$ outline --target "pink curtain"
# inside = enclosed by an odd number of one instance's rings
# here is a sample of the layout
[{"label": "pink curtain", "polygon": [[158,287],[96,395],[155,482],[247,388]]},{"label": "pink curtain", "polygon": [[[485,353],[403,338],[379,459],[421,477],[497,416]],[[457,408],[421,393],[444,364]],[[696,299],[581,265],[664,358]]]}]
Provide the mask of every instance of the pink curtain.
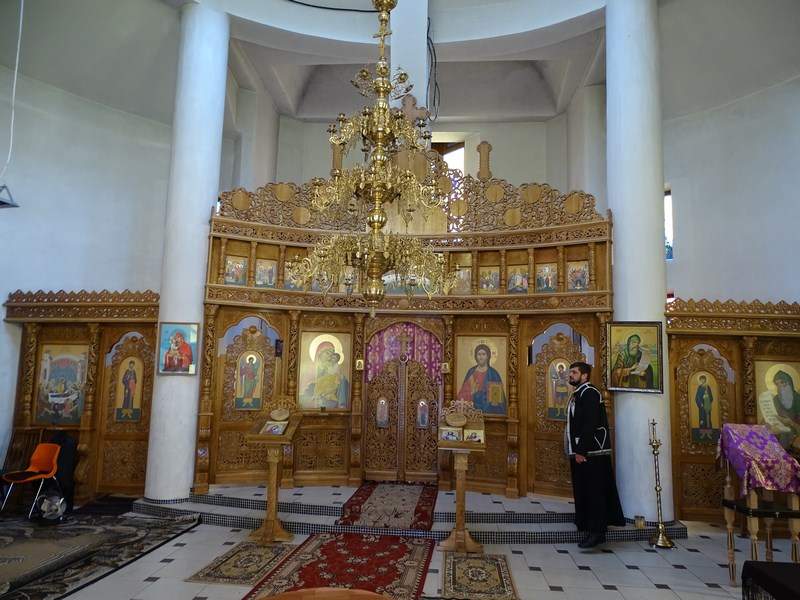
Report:
[{"label": "pink curtain", "polygon": [[412,323],[396,323],[376,334],[368,341],[366,351],[366,381],[369,382],[374,376],[380,372],[384,364],[393,359],[401,359],[401,354],[403,350],[403,341],[405,341],[405,349],[410,360],[421,362],[437,383],[441,383],[441,376],[440,365],[442,357],[442,344],[434,334]]}]

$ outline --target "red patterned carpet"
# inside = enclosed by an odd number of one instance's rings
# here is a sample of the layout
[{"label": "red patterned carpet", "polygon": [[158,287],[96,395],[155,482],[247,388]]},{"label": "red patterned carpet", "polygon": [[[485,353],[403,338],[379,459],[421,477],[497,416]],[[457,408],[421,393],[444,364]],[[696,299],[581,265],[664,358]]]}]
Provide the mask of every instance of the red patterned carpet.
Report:
[{"label": "red patterned carpet", "polygon": [[431,530],[438,488],[434,485],[368,482],[361,485],[343,507],[342,518],[336,522],[340,525],[351,525],[365,527],[382,527],[400,529]]},{"label": "red patterned carpet", "polygon": [[415,600],[421,593],[434,545],[432,540],[385,535],[328,533],[312,535],[292,552],[281,564],[264,578],[242,600],[257,600],[288,591],[307,588],[325,587],[361,589],[379,593],[396,600]]}]

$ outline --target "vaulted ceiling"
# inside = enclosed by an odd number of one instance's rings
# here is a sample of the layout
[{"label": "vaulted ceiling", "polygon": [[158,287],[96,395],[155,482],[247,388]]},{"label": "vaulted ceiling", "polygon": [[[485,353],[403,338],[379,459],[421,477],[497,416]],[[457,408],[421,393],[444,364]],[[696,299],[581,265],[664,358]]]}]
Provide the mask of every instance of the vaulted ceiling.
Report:
[{"label": "vaulted ceiling", "polygon": [[[583,4],[600,6],[571,19],[528,30],[512,30],[487,38],[457,39],[446,19],[469,19],[468,10],[501,11],[506,3],[495,0],[459,0],[460,13],[454,16],[452,0],[429,0],[436,81],[440,90],[439,121],[500,122],[547,120],[563,112],[579,87],[605,82],[604,10],[598,0],[583,0]],[[164,123],[171,123],[180,27],[179,0],[29,0],[25,3],[19,73],[96,102]],[[663,117],[667,119],[701,111],[800,76],[800,3],[796,0],[659,0]],[[367,34],[361,37],[312,35],[286,27],[267,26],[239,15],[231,18],[230,72],[240,88],[266,90],[281,114],[301,120],[329,122],[340,112],[350,112],[364,104],[349,82],[355,71],[378,55],[370,33],[378,29],[374,13],[347,12],[347,19],[365,24]],[[0,64],[13,70],[18,27],[19,1],[0,0]],[[315,5],[342,9],[371,10],[371,0],[316,0]],[[269,5],[296,11],[289,0],[259,0],[259,8]],[[335,23],[343,11],[319,10],[321,20]],[[527,0],[532,8],[552,0]]]}]

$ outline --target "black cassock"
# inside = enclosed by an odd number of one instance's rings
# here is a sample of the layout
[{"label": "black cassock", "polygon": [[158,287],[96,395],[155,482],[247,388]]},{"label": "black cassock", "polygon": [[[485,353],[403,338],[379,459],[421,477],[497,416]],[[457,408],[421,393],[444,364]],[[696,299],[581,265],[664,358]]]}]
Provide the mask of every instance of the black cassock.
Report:
[{"label": "black cassock", "polygon": [[[611,459],[611,447],[607,416],[602,397],[598,389],[587,382],[575,388],[568,411],[568,443],[575,509],[575,523],[578,530],[604,535],[608,525],[624,526],[625,522],[617,490]],[[583,464],[577,464],[574,454],[584,455],[587,459]]]}]

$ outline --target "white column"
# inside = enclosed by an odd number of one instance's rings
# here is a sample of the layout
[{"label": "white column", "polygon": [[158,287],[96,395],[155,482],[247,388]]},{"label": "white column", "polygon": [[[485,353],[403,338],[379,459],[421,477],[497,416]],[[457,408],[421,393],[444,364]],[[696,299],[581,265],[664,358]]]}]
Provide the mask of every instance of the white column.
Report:
[{"label": "white column", "polygon": [[[614,321],[660,321],[663,326],[666,294],[666,270],[664,253],[663,176],[659,66],[658,11],[657,0],[608,0],[606,8],[607,62],[607,119],[608,203],[614,218]],[[670,521],[674,519],[670,431],[668,363],[664,343],[661,349],[664,370],[660,375],[664,385],[664,394],[625,392],[615,393],[617,481],[625,516],[644,515],[649,520],[656,519],[656,498],[653,454],[650,446],[648,421],[657,421],[657,433],[662,443],[659,460],[663,520]]]},{"label": "white column", "polygon": [[414,86],[410,93],[416,98],[418,107],[430,108],[427,96],[428,77],[429,71],[427,44],[427,34],[428,0],[415,0],[414,2],[406,1],[401,1],[391,13],[390,26],[392,33],[389,39],[390,47],[391,77],[395,74],[398,67],[402,68],[409,76],[409,80]]},{"label": "white column", "polygon": [[602,85],[582,87],[568,107],[567,116],[568,184],[568,190],[583,190],[595,195],[597,211],[603,213],[607,206],[605,191],[607,187],[606,142],[606,88]]},{"label": "white column", "polygon": [[[187,4],[182,10],[180,46],[173,127],[173,137],[167,203],[160,300],[159,322],[197,322],[201,334],[203,326],[203,303],[210,215],[218,194],[229,34],[229,23],[226,15],[201,4]],[[188,497],[193,480],[199,391],[201,374],[189,375],[155,375],[148,453],[145,497],[152,499],[178,499]],[[201,344],[198,338],[194,358],[199,371]]]}]

